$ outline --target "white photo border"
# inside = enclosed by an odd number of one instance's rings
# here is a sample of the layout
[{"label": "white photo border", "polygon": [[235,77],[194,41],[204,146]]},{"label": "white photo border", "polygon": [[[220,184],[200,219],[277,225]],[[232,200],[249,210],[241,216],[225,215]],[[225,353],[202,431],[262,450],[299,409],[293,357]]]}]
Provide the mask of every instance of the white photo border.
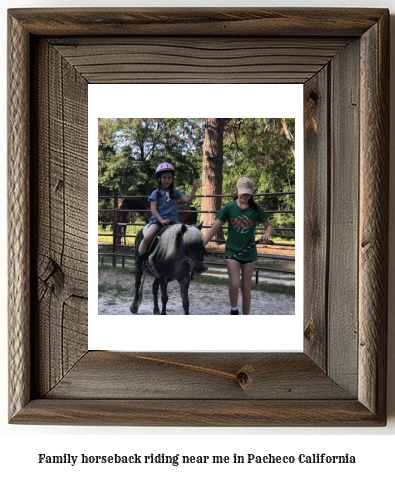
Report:
[{"label": "white photo border", "polygon": [[[88,88],[89,194],[88,240],[89,244],[88,265],[89,288],[88,317],[88,350],[166,352],[198,351],[211,352],[253,352],[286,351],[298,352],[303,350],[303,224],[304,220],[303,195],[303,84],[252,84],[247,85],[215,84],[145,84],[103,85],[89,84]],[[143,316],[135,315],[98,315],[97,225],[97,154],[98,118],[113,118],[152,117],[156,118],[173,117],[278,117],[295,118],[296,154],[295,239],[297,245],[295,253],[295,315],[224,316],[192,315]],[[133,276],[130,280],[131,298],[133,293]]]}]

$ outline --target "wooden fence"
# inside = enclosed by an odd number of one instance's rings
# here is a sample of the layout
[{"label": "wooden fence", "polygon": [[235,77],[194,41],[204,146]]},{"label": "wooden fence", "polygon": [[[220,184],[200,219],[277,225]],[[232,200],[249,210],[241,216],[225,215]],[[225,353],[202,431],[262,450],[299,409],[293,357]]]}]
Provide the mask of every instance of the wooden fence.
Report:
[{"label": "wooden fence", "polygon": [[[107,248],[112,248],[104,252],[99,250],[99,264],[104,265],[105,258],[109,258],[113,267],[121,266],[125,267],[128,262],[134,262],[134,246],[127,245],[127,238],[135,238],[137,234],[127,234],[127,226],[133,226],[144,227],[146,223],[142,220],[138,222],[131,222],[123,220],[125,213],[138,213],[141,215],[150,211],[148,200],[146,209],[125,209],[121,210],[119,206],[124,199],[147,199],[148,196],[124,196],[116,194],[112,196],[99,196],[97,199],[107,201],[112,207],[98,208],[98,225],[104,228],[111,226],[111,232],[106,232],[98,233],[98,237],[111,237],[111,243],[106,243]],[[277,238],[281,239],[281,248],[295,248],[295,227],[285,228],[276,228],[272,236],[274,243]],[[258,253],[258,259],[266,259],[275,261],[288,262],[294,262],[294,256],[289,257],[276,253],[277,245],[272,246],[266,246],[271,252],[263,254]],[[255,268],[255,273],[256,283],[259,279],[259,271],[265,271],[292,275],[296,272],[283,268],[278,268],[262,267],[257,265]],[[296,210],[264,210],[270,216],[277,214],[294,214]],[[294,192],[288,192],[284,193],[276,192],[271,193],[255,194],[254,197],[269,196],[277,196],[294,195]],[[206,261],[205,264],[210,267],[217,267],[221,265],[217,262]],[[216,214],[219,211],[210,211],[196,210],[197,215],[204,213]],[[256,230],[256,234],[262,234],[265,229],[259,226]],[[228,195],[219,195],[216,197],[231,198],[234,196]],[[215,240],[218,245],[227,241]],[[287,243],[283,242],[284,239],[294,241]],[[211,228],[210,224],[202,228]],[[196,198],[208,196],[197,195]],[[226,225],[222,229],[227,230]]]}]

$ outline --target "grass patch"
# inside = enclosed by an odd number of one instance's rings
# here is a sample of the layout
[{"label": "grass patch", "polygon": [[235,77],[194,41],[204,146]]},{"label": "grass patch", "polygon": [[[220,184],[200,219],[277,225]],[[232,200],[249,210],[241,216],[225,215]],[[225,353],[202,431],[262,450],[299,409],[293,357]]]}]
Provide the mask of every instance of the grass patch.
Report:
[{"label": "grass patch", "polygon": [[134,277],[134,274],[130,272],[132,268],[128,267],[113,267],[110,265],[105,265],[103,266],[99,265],[98,267],[98,271],[111,272],[112,272],[118,275],[121,274],[127,274],[130,276]]},{"label": "grass patch", "polygon": [[[103,227],[99,225],[98,228],[98,243],[101,245],[112,245],[114,240],[113,231],[111,226]],[[139,231],[143,227],[137,226],[128,225],[126,229],[126,235],[131,236],[136,236]],[[135,237],[127,237],[126,240],[128,246],[133,246],[135,241]]]},{"label": "grass patch", "polygon": [[[111,295],[113,299],[118,298],[124,297],[126,293],[127,294],[130,293],[131,287],[129,284],[127,287],[117,281],[115,284],[110,283],[106,282],[100,283],[98,286],[98,294],[99,298],[103,296],[105,294],[109,294]],[[108,269],[110,268],[105,268]]]},{"label": "grass patch", "polygon": [[[262,282],[257,284],[253,283],[251,285],[251,290],[260,291],[268,293],[276,293],[285,294],[294,297],[295,295],[295,286],[291,285],[274,284]],[[195,275],[193,279],[195,282],[200,283],[215,285],[219,285],[228,286],[230,282],[225,278],[220,278],[206,275]]]}]

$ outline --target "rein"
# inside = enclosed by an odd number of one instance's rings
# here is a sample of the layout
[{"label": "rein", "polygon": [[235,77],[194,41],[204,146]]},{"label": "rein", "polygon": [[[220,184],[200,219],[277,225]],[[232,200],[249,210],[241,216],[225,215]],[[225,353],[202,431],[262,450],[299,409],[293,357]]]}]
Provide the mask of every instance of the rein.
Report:
[{"label": "rein", "polygon": [[[207,251],[203,246],[204,254],[205,255],[209,256],[208,255],[216,257],[222,259],[233,259],[238,258],[244,255],[252,249],[258,244],[262,242],[260,240],[256,240],[249,246],[243,250],[239,253],[231,256],[226,255]],[[275,245],[275,243],[274,242],[270,240],[267,244],[271,245]]]}]

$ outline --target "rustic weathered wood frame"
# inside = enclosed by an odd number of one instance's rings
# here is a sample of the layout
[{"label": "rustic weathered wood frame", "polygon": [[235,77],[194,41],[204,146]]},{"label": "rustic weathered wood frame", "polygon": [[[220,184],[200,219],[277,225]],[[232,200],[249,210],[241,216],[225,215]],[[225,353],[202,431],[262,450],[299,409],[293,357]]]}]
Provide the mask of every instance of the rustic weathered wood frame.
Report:
[{"label": "rustic weathered wood frame", "polygon": [[[389,118],[389,13],[382,9],[17,9],[9,11],[9,347],[9,422],[29,424],[223,426],[383,426],[386,422],[386,358]],[[189,353],[145,354],[87,351],[87,193],[87,83],[176,82],[247,83],[296,82],[305,84],[305,347],[303,353]],[[25,211],[23,227],[19,223],[21,211]]]}]

